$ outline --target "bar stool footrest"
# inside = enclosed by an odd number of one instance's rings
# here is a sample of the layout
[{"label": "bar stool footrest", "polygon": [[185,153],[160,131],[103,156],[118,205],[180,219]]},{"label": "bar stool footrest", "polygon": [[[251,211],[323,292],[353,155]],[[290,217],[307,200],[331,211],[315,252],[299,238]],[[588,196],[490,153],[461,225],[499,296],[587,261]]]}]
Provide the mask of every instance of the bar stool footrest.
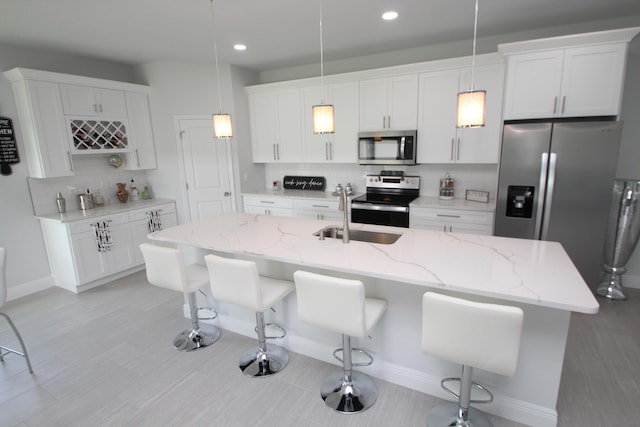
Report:
[{"label": "bar stool footrest", "polygon": [[[472,399],[468,402],[473,403],[489,403],[493,402],[494,395],[485,387],[483,385],[476,382],[471,382],[472,386],[479,390],[484,392],[489,396],[485,399],[480,400],[476,399]],[[459,394],[450,388],[445,384],[448,382],[455,381],[460,382],[461,379],[457,377],[448,377],[450,378],[445,378],[441,380],[441,387],[446,391],[457,399],[461,399],[460,398]]]},{"label": "bar stool footrest", "polygon": [[[363,349],[359,348],[352,348],[352,353],[354,352],[362,354],[366,356],[369,360],[365,362],[352,362],[352,366],[370,366],[374,361],[373,357],[370,353]],[[343,352],[344,348],[337,348],[333,353],[334,358],[343,363],[344,363],[343,359],[337,354]]]},{"label": "bar stool footrest", "polygon": [[200,315],[196,316],[198,320],[212,320],[216,319],[218,315],[216,311],[216,310],[211,307],[197,307],[196,310],[199,314],[200,310],[208,310],[213,314],[209,317],[200,317]]},{"label": "bar stool footrest", "polygon": [[[275,323],[265,323],[265,327],[269,328],[273,328],[277,329],[281,331],[281,334],[276,336],[265,336],[265,339],[283,339],[286,335],[286,329],[280,325]],[[254,327],[254,331],[257,335],[258,333],[258,326]]]}]

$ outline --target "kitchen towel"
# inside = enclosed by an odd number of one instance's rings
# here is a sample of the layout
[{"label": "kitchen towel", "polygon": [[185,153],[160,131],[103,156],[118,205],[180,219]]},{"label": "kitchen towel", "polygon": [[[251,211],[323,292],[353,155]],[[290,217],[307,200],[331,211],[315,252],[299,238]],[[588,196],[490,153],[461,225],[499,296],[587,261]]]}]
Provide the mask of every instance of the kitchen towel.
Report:
[{"label": "kitchen towel", "polygon": [[97,248],[98,252],[107,252],[111,250],[112,244],[112,240],[109,228],[108,221],[103,221],[92,224],[94,232],[95,239],[97,244]]}]

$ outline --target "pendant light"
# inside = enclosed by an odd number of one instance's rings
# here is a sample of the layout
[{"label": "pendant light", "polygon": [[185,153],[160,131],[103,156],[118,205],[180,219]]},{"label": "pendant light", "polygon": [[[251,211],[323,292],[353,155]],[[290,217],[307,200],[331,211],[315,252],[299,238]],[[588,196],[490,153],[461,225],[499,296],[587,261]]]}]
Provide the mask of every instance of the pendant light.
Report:
[{"label": "pendant light", "polygon": [[477,31],[478,9],[478,0],[475,0],[475,15],[472,58],[471,77],[471,85],[469,91],[460,92],[458,95],[458,104],[457,127],[462,128],[469,128],[484,127],[485,123],[486,99],[486,90],[475,90],[474,84],[475,62]]},{"label": "pendant light", "polygon": [[213,31],[214,51],[216,70],[218,95],[219,101],[220,113],[212,115],[213,130],[214,138],[221,139],[230,139],[233,135],[230,114],[222,113],[222,104],[221,89],[217,47],[215,22],[214,15],[213,0],[210,0],[211,8],[211,18]]},{"label": "pendant light", "polygon": [[320,59],[321,81],[321,104],[312,106],[313,130],[314,134],[334,133],[334,106],[331,104],[324,104],[324,80],[323,57],[323,38],[322,15],[322,0],[320,0]]}]

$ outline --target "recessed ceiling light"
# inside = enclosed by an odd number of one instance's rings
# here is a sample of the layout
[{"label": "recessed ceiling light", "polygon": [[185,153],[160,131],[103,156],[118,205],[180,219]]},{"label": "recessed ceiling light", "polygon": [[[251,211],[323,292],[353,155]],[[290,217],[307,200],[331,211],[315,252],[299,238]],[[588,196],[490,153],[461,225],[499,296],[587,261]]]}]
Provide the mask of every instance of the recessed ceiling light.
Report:
[{"label": "recessed ceiling light", "polygon": [[235,44],[234,47],[234,49],[239,51],[243,51],[247,49],[247,46],[243,44]]},{"label": "recessed ceiling light", "polygon": [[384,13],[383,12],[382,18],[385,20],[393,20],[397,18],[398,17],[398,13],[394,11],[388,11]]}]

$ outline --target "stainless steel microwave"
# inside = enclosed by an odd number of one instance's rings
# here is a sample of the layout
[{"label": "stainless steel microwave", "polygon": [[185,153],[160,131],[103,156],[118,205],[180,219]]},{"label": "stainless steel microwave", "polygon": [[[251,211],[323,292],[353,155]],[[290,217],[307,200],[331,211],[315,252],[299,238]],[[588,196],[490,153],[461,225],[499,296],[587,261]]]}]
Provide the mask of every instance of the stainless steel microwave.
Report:
[{"label": "stainless steel microwave", "polygon": [[358,150],[359,164],[364,165],[415,165],[417,160],[416,156],[417,130],[409,131],[393,131],[371,132],[360,132],[358,135]]}]

